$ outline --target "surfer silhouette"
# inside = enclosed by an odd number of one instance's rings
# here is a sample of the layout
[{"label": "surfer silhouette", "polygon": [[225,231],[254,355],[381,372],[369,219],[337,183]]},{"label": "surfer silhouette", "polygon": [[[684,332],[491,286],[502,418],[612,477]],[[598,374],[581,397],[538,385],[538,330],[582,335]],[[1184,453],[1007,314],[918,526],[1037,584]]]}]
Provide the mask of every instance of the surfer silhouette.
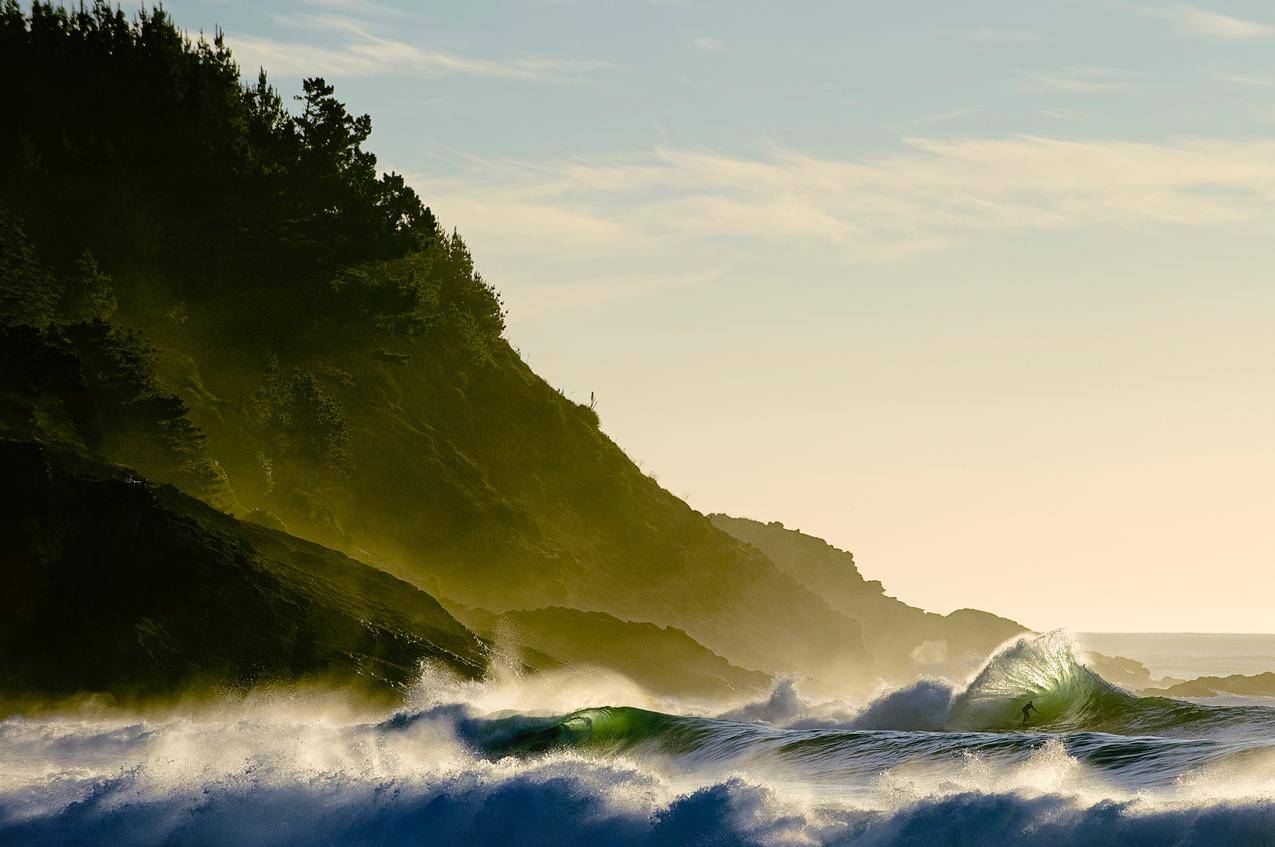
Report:
[{"label": "surfer silhouette", "polygon": [[1029,718],[1031,712],[1038,712],[1033,702],[1029,700],[1022,708],[1022,726],[1024,727],[1028,724]]}]

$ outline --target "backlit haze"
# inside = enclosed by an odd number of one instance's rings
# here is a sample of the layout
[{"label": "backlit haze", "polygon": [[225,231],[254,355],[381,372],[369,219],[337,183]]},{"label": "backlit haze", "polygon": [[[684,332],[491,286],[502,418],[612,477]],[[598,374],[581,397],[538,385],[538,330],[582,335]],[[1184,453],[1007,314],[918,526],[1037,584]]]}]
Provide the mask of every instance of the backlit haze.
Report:
[{"label": "backlit haze", "polygon": [[537,371],[580,401],[595,393],[604,429],[664,485],[699,509],[780,521],[854,551],[863,573],[908,602],[939,611],[977,605],[1045,630],[1269,631],[1275,560],[1275,8],[1266,3],[1152,4],[1101,1],[927,3],[554,2],[430,3],[177,1],[166,4],[184,26],[221,27],[249,76],[263,63],[285,95],[299,91],[299,75],[321,69],[355,113],[371,112],[381,165],[404,173],[447,226],[458,226],[510,308],[510,338]]}]

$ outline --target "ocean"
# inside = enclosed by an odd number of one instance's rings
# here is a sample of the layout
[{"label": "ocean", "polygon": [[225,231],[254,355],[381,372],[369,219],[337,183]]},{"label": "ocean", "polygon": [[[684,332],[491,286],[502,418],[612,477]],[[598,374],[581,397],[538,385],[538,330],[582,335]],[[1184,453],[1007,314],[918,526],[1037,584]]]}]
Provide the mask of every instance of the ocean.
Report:
[{"label": "ocean", "polygon": [[1154,677],[1169,676],[1188,679],[1203,676],[1224,676],[1234,674],[1252,675],[1275,670],[1275,634],[1195,633],[1080,633],[1076,639],[1082,648],[1102,653],[1135,659],[1146,665]]},{"label": "ocean", "polygon": [[[427,667],[408,705],[382,714],[357,713],[322,695],[275,693],[144,717],[112,712],[11,717],[0,723],[0,844],[164,845],[939,845],[1275,845],[1275,708],[1244,703],[1224,705],[1135,696],[1112,685],[1077,661],[1075,639],[1061,631],[1008,643],[967,681],[919,681],[859,703],[812,701],[792,682],[779,683],[770,697],[718,712],[623,701],[627,690],[601,675],[502,676],[482,683],[458,682]],[[1209,666],[1196,642],[1140,635],[1126,654],[1152,665],[1155,673],[1224,673],[1260,654],[1251,642],[1203,639],[1225,665]],[[1107,652],[1113,636],[1084,636],[1082,646]],[[1174,655],[1173,644],[1197,645]],[[1022,706],[1034,705],[1024,726]]]}]

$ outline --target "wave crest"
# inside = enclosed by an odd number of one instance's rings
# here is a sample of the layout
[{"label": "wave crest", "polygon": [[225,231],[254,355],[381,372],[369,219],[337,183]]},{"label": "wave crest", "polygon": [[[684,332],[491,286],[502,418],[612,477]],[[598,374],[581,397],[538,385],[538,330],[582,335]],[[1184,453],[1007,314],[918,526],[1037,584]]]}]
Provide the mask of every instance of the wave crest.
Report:
[{"label": "wave crest", "polygon": [[999,649],[964,688],[951,701],[947,723],[947,729],[984,731],[1019,728],[1023,725],[1022,709],[1030,701],[1036,710],[1027,723],[1052,729],[1079,729],[1093,726],[1111,718],[1130,707],[1138,698],[1104,679],[1075,658],[1072,639],[1065,632],[1055,631],[1039,636],[1020,636]]}]

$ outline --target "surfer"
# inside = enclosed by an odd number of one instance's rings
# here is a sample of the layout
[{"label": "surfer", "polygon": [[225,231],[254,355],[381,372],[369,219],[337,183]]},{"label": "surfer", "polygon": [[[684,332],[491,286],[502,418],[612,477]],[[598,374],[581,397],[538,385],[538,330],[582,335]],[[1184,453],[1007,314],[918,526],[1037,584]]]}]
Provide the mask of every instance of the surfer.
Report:
[{"label": "surfer", "polygon": [[1030,699],[1022,708],[1022,726],[1026,727],[1028,723],[1030,714],[1032,712],[1038,712],[1033,702]]}]

